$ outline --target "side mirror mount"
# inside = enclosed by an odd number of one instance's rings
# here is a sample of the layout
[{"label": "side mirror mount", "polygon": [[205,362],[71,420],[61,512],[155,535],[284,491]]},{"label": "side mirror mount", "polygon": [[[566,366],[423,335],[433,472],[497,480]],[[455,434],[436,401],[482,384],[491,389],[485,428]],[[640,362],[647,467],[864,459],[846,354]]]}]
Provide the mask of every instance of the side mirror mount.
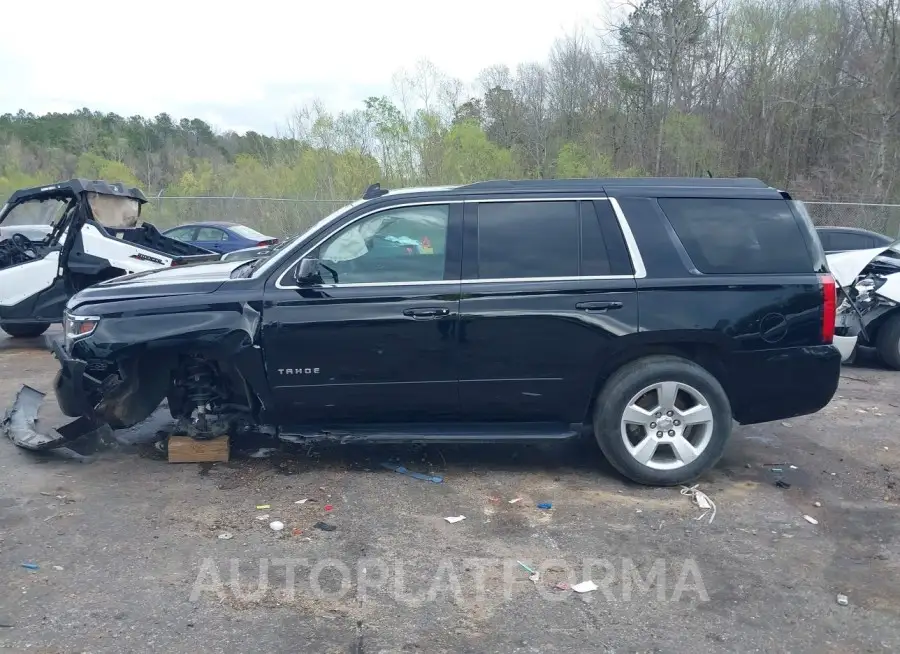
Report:
[{"label": "side mirror mount", "polygon": [[319,271],[319,260],[314,258],[303,258],[300,262],[294,269],[293,277],[298,286],[310,286],[323,283],[323,280]]}]

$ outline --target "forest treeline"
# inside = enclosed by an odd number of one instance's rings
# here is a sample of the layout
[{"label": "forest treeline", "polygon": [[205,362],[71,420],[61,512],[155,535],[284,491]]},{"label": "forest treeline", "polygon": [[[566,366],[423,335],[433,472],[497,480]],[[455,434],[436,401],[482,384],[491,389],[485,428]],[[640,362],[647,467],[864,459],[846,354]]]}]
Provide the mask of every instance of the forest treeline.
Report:
[{"label": "forest treeline", "polygon": [[149,194],[200,196],[254,196],[327,199],[354,199],[373,180],[389,186],[459,183],[482,179],[660,175],[754,176],[810,199],[888,202],[900,200],[897,178],[900,52],[897,0],[643,0],[616,24],[591,25],[558,41],[544,62],[525,62],[513,69],[494,65],[467,82],[448,77],[425,60],[394,76],[391,95],[369,98],[353,111],[335,112],[318,103],[299,109],[278,134],[220,132],[200,119],[106,115],[89,109],[36,116],[24,110],[0,116],[0,192],[80,175],[137,184]]}]

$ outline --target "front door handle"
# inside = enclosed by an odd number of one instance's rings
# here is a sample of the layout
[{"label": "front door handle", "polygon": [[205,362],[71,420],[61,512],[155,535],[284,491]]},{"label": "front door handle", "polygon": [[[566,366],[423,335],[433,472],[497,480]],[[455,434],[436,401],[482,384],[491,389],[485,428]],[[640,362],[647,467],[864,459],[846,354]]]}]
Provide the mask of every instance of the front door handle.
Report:
[{"label": "front door handle", "polygon": [[623,306],[622,302],[610,301],[603,302],[581,302],[576,304],[576,308],[582,310],[590,312],[604,312],[611,310],[619,309]]},{"label": "front door handle", "polygon": [[419,319],[431,319],[449,315],[449,310],[445,308],[419,308],[417,309],[407,309],[403,311],[403,315]]}]

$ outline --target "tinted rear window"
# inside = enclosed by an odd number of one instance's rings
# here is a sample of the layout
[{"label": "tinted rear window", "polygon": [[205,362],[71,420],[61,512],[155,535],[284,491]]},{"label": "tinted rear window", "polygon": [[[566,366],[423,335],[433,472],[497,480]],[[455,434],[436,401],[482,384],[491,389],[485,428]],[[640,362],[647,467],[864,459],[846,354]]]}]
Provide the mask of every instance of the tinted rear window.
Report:
[{"label": "tinted rear window", "polygon": [[480,203],[478,209],[478,269],[480,279],[491,279],[577,276],[579,272],[579,219],[577,205],[575,201],[548,201],[526,202]]},{"label": "tinted rear window", "polygon": [[698,270],[703,273],[736,274],[798,273],[814,271],[814,267],[801,230],[787,202],[773,199],[661,198],[659,204]]}]

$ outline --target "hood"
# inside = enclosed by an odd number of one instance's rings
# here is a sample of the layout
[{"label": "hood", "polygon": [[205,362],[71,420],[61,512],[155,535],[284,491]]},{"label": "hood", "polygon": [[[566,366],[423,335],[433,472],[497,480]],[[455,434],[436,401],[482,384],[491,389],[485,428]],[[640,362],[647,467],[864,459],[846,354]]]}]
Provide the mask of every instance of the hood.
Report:
[{"label": "hood", "polygon": [[122,287],[129,286],[133,287],[154,286],[173,284],[223,282],[230,278],[230,273],[244,262],[222,262],[218,261],[212,263],[175,266],[125,275],[99,283],[96,287]]},{"label": "hood", "polygon": [[131,274],[96,284],[75,294],[67,303],[67,310],[72,311],[83,305],[126,300],[136,300],[146,298],[204,294],[216,291],[230,276],[230,272],[245,262],[210,263],[174,267]]},{"label": "hood", "polygon": [[900,239],[888,246],[883,247],[834,253],[826,256],[828,267],[840,287],[850,287],[863,270],[878,257],[890,250],[900,255]]}]

